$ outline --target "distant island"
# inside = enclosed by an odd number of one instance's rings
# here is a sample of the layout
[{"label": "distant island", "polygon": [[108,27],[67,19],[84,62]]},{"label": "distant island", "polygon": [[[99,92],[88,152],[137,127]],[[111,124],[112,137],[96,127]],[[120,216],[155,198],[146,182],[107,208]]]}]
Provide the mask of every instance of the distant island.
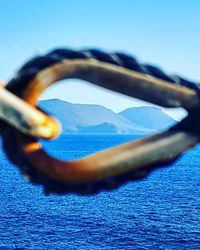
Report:
[{"label": "distant island", "polygon": [[144,134],[153,132],[165,129],[175,124],[175,120],[169,116],[160,109],[155,107],[146,106],[129,108],[119,113],[116,113],[113,111],[100,105],[86,104],[74,104],[58,99],[49,99],[47,100],[43,100],[39,102],[39,107],[43,109],[61,121],[64,134],[65,133],[74,133],[109,134]]}]

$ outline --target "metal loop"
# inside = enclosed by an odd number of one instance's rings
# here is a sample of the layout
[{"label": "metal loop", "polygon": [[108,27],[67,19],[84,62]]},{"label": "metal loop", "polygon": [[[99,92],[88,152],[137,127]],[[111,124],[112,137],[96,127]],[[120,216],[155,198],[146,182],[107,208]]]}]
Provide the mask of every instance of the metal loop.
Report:
[{"label": "metal loop", "polygon": [[[172,129],[149,137],[108,149],[77,161],[63,161],[57,160],[48,155],[42,148],[42,145],[33,138],[24,135],[11,129],[11,133],[21,158],[17,160],[12,155],[12,160],[19,165],[23,172],[34,182],[42,184],[45,188],[47,192],[54,192],[58,193],[73,192],[81,194],[88,194],[95,193],[102,189],[109,190],[117,187],[126,181],[138,178],[145,177],[153,168],[165,165],[173,161],[183,152],[192,147],[199,142],[199,136],[181,127],[180,128]],[[76,78],[86,80],[90,82],[121,93],[167,107],[183,107],[188,110],[193,110],[199,106],[199,98],[198,94],[195,90],[171,84],[163,80],[148,76],[142,73],[140,73],[107,63],[89,59],[74,59],[63,61],[47,68],[40,72],[29,82],[21,88],[21,97],[30,104],[35,106],[38,98],[41,93],[52,84],[59,80],[69,78]],[[5,129],[4,140],[8,139]],[[9,151],[8,147],[4,147]]]},{"label": "metal loop", "polygon": [[1,84],[0,89],[0,118],[21,132],[28,135],[45,139],[52,139],[59,135],[61,129],[58,121],[37,109],[32,107],[31,105],[19,98],[15,96],[15,95],[8,91]]}]

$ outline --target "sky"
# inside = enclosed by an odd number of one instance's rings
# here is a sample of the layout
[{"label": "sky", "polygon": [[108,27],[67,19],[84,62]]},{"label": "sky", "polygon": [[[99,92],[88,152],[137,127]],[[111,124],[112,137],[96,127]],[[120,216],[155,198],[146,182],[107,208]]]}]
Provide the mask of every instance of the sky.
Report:
[{"label": "sky", "polygon": [[[199,68],[200,56],[200,34],[199,30],[200,24],[200,0],[194,0],[76,0],[14,0],[10,1],[4,0],[0,0],[0,79],[6,81],[12,78],[17,70],[26,61],[39,54],[45,53],[55,48],[64,48],[68,47],[76,49],[83,48],[99,48],[106,51],[121,51],[137,57],[140,61],[153,64],[161,67],[168,73],[175,73],[195,81],[200,81],[200,72]],[[152,105],[135,99],[100,88],[79,80],[68,80],[52,87],[43,94],[42,99],[57,98],[74,103],[84,103],[99,104],[118,112],[129,107],[145,105]],[[185,114],[182,110],[167,110],[163,110],[178,120]]]}]

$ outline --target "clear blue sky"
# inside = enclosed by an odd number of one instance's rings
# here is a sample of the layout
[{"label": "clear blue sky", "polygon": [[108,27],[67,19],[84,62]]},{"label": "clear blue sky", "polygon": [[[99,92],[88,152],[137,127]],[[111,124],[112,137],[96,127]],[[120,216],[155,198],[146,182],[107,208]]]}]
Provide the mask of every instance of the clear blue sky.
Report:
[{"label": "clear blue sky", "polygon": [[[118,50],[125,51],[136,56],[142,61],[159,65],[168,72],[177,73],[194,80],[200,80],[200,69],[199,65],[200,59],[200,0],[194,0],[105,0],[19,0],[0,0],[0,79],[6,80],[10,79],[19,67],[28,59],[40,53],[44,53],[53,48],[58,47],[70,47],[74,48],[91,47],[101,48],[107,50]],[[95,87],[77,80],[71,80],[63,84],[59,84],[51,90],[47,91],[43,98],[60,98],[75,103],[98,103],[117,111],[132,106],[138,106],[143,104],[142,102]]]}]

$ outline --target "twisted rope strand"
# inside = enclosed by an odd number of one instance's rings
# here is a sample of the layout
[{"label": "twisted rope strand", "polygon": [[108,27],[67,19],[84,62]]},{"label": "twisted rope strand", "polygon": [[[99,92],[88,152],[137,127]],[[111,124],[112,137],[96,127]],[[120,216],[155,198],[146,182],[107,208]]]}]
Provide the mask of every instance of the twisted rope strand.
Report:
[{"label": "twisted rope strand", "polygon": [[[35,77],[40,71],[50,66],[68,59],[95,59],[104,62],[116,65],[148,75],[170,82],[173,84],[179,85],[198,90],[200,89],[200,84],[190,81],[189,80],[179,76],[168,75],[163,71],[159,68],[155,66],[147,64],[142,64],[135,58],[126,54],[118,52],[114,53],[108,53],[95,49],[82,50],[78,51],[73,50],[69,49],[56,49],[47,54],[43,56],[38,56],[25,63],[18,72],[15,78],[11,80],[8,84],[7,88],[11,90],[13,86],[17,86],[18,88]],[[20,92],[20,88],[19,90],[16,92]]]}]

